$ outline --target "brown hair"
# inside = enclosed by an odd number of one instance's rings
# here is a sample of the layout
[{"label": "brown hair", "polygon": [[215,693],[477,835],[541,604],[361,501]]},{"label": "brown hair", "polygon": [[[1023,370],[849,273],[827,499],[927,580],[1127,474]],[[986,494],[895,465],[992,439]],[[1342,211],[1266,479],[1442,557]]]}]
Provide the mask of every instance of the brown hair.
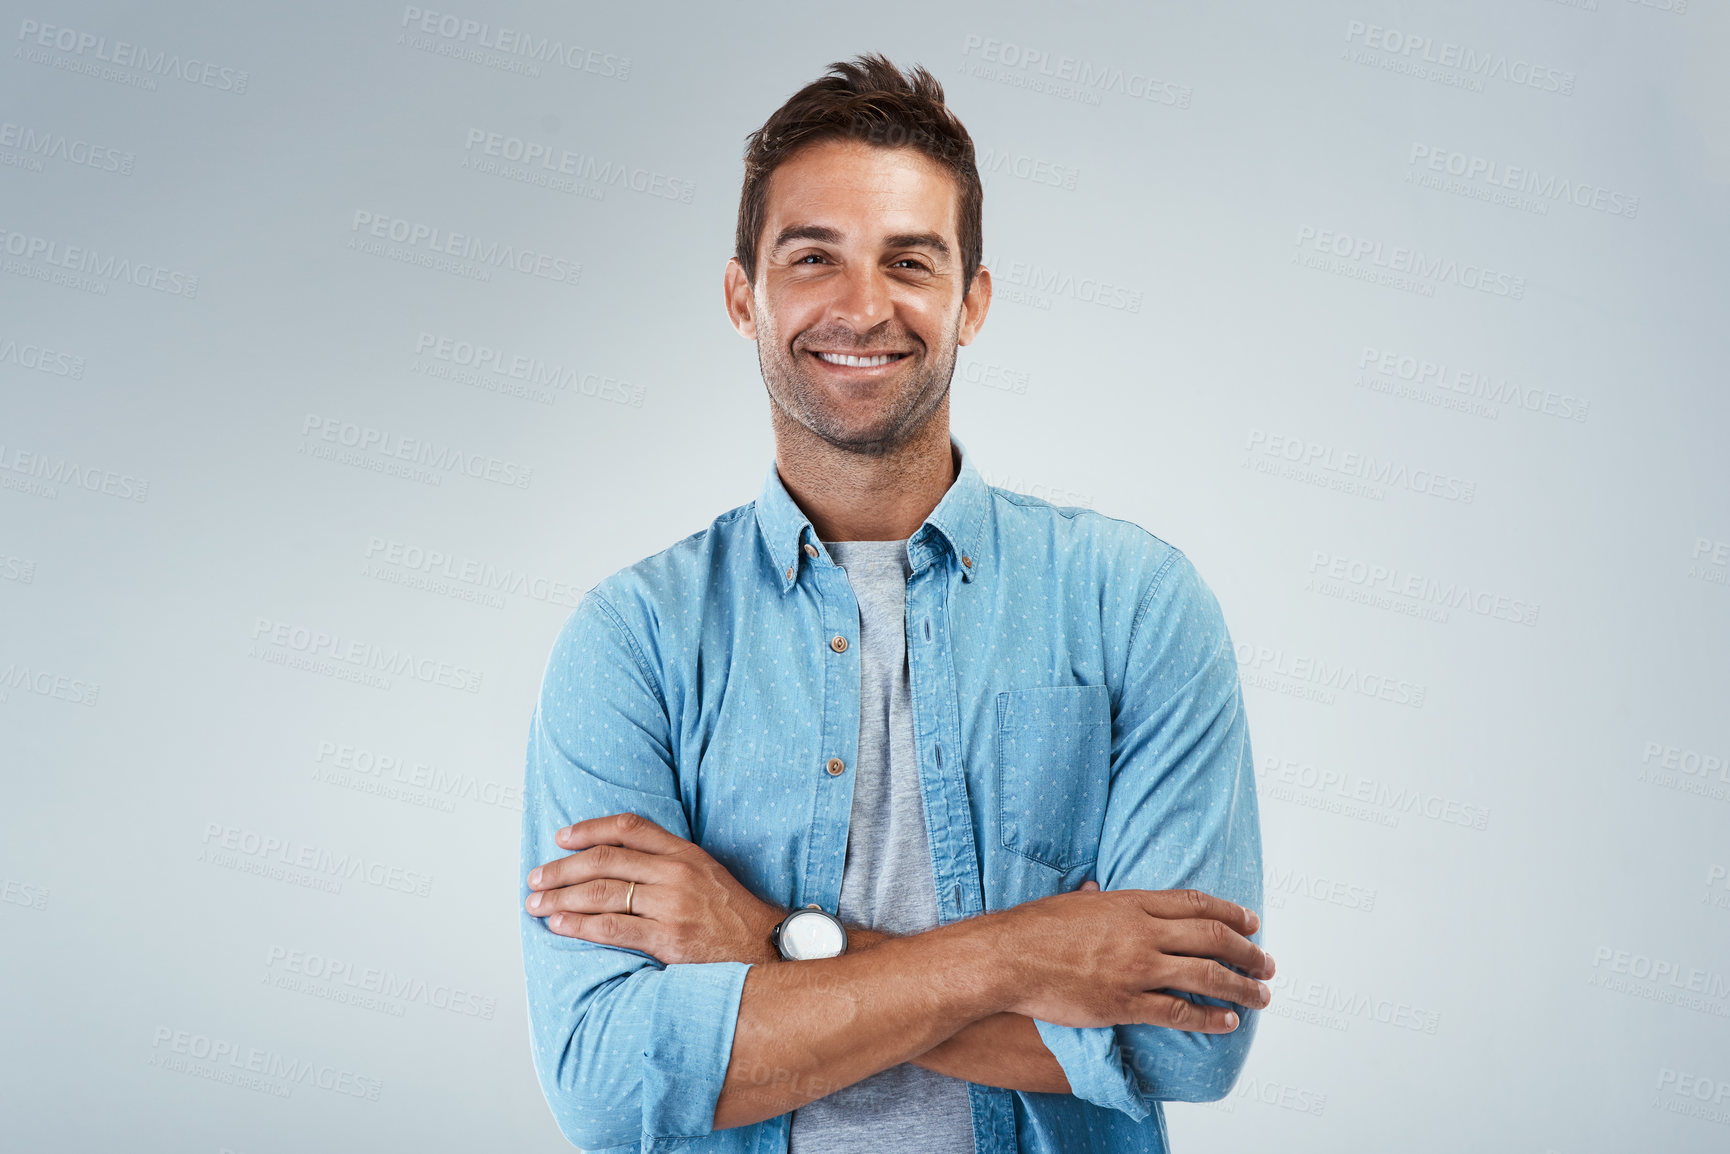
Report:
[{"label": "brown hair", "polygon": [[830,65],[825,75],[796,92],[760,128],[748,136],[744,159],[745,172],[738,215],[735,254],[748,278],[755,282],[758,247],[765,220],[769,180],[774,170],[804,146],[831,139],[857,140],[883,147],[913,147],[937,162],[954,177],[959,188],[958,231],[964,273],[963,292],[969,290],[982,258],[982,190],[972,141],[963,124],[947,109],[941,84],[921,65],[904,74],[882,54],[872,53]]}]

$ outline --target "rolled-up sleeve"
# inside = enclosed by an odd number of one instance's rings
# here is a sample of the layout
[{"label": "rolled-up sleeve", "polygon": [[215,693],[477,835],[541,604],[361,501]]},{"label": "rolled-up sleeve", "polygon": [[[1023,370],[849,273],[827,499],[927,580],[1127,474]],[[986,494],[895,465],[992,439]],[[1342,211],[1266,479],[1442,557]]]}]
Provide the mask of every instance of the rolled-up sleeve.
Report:
[{"label": "rolled-up sleeve", "polygon": [[[1096,869],[1096,880],[1105,890],[1194,888],[1262,913],[1262,855],[1253,761],[1234,651],[1217,601],[1184,554],[1173,551],[1140,602],[1129,635],[1126,669],[1113,721],[1112,777]],[[1076,1096],[1142,1120],[1158,1100],[1211,1101],[1224,1097],[1236,1082],[1255,1034],[1258,1012],[1237,1006],[1241,1024],[1229,1034],[1207,1034],[1139,1024],[1077,1029],[1036,1020],[1041,1037],[1062,1066]],[[1227,1006],[1217,999],[1183,993],[1190,1001]]]},{"label": "rolled-up sleeve", "polygon": [[[561,1132],[579,1148],[601,1148],[708,1134],[725,1077],[748,963],[661,964],[645,953],[558,936],[524,910],[521,930],[534,1061],[541,1086]],[[683,838],[691,835],[678,790],[667,710],[661,686],[626,623],[600,593],[592,590],[568,619],[552,650],[530,726],[525,777],[520,898],[528,898],[527,875],[534,867],[569,854],[552,840],[557,830],[576,821],[626,811],[639,813]]]}]

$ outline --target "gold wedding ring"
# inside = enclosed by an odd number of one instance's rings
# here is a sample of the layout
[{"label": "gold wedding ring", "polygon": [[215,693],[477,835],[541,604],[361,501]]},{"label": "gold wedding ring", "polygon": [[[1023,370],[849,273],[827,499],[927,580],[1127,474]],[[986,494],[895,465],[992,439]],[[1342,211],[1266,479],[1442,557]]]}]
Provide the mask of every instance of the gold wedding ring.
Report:
[{"label": "gold wedding ring", "polygon": [[634,895],[635,881],[631,881],[627,890],[627,895],[624,913],[628,915],[632,914],[632,903]]}]

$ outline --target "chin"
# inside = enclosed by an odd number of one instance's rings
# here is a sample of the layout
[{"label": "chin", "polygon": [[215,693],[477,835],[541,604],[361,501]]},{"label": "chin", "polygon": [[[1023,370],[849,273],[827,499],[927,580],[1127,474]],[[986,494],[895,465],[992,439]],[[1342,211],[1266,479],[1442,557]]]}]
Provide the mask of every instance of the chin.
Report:
[{"label": "chin", "polygon": [[864,455],[879,456],[895,451],[909,441],[914,430],[893,426],[873,425],[838,428],[830,424],[828,434],[818,433],[827,441],[836,447]]}]

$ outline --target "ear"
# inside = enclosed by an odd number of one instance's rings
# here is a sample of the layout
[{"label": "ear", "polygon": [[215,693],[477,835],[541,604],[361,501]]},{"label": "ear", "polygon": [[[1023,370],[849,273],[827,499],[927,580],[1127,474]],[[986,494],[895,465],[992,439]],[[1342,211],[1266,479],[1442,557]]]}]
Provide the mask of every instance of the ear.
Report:
[{"label": "ear", "polygon": [[755,302],[753,288],[738,259],[729,258],[724,275],[724,301],[729,320],[739,334],[747,339],[755,340],[757,335],[754,313]]},{"label": "ear", "polygon": [[972,283],[963,301],[957,344],[966,346],[975,338],[983,325],[989,308],[992,294],[991,272],[982,264],[977,269]]}]

